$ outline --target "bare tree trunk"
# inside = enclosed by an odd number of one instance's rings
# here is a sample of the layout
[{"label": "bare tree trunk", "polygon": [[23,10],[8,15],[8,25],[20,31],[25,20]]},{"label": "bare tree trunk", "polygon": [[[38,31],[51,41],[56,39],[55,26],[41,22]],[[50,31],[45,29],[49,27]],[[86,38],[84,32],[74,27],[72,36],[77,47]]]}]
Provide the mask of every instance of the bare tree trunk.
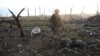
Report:
[{"label": "bare tree trunk", "polygon": [[44,13],[43,13],[45,17],[45,7],[44,9]]},{"label": "bare tree trunk", "polygon": [[27,8],[27,16],[29,16],[30,15],[29,10],[29,8]]},{"label": "bare tree trunk", "polygon": [[67,17],[66,12],[66,5],[65,8],[65,19]]},{"label": "bare tree trunk", "polygon": [[36,7],[35,9],[35,17],[36,15]]},{"label": "bare tree trunk", "polygon": [[72,10],[74,6],[72,6],[70,10],[70,23],[72,20],[72,16],[71,18]]},{"label": "bare tree trunk", "polygon": [[85,5],[82,10],[80,15],[81,17],[81,23],[83,18],[82,15],[82,14],[85,8]]},{"label": "bare tree trunk", "polygon": [[98,16],[99,14],[99,5],[97,3],[97,11],[96,12]]},{"label": "bare tree trunk", "polygon": [[41,16],[41,7],[39,5],[39,12]]},{"label": "bare tree trunk", "polygon": [[17,21],[16,19],[17,25],[20,30],[21,37],[24,37],[24,33],[20,23],[18,19]]}]

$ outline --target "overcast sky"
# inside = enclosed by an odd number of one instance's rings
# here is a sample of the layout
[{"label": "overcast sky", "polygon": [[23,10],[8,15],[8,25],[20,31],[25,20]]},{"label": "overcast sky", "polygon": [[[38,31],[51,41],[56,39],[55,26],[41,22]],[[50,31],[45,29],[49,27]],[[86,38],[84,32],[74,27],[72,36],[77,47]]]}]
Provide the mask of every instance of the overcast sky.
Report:
[{"label": "overcast sky", "polygon": [[41,9],[41,14],[44,13],[44,7],[45,9],[45,14],[47,14],[51,15],[53,12],[53,10],[57,8],[60,9],[62,15],[63,14],[65,13],[65,9],[66,9],[66,13],[70,13],[71,6],[72,8],[73,6],[73,10],[72,13],[75,14],[80,14],[83,8],[84,7],[85,7],[83,12],[86,13],[90,13],[88,14],[95,13],[96,13],[97,7],[97,3],[99,8],[100,6],[100,1],[98,0],[0,0],[0,15],[1,15],[5,16],[10,15],[10,14],[7,9],[10,8],[15,14],[19,13],[17,12],[21,10],[19,9],[22,9],[24,6],[26,8],[24,12],[23,11],[22,15],[27,15],[27,8],[31,9],[30,10],[30,15],[34,15],[35,13],[35,9],[36,7],[36,11],[37,13],[35,14],[39,15],[39,6]]}]

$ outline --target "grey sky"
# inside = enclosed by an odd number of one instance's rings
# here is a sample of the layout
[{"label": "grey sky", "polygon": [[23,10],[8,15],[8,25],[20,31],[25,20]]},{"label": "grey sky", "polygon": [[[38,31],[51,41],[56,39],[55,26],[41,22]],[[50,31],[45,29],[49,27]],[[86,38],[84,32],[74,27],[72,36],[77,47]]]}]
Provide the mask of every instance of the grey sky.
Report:
[{"label": "grey sky", "polygon": [[21,10],[19,9],[22,9],[24,6],[26,8],[24,12],[23,11],[22,15],[27,15],[27,8],[31,9],[30,10],[30,14],[33,15],[34,15],[35,9],[35,7],[37,11],[37,15],[39,15],[39,7],[41,7],[41,14],[43,14],[44,12],[44,7],[45,9],[45,13],[47,14],[52,14],[54,9],[58,8],[59,9],[61,10],[61,14],[64,14],[65,13],[65,8],[66,10],[66,12],[69,13],[70,13],[70,9],[73,5],[74,7],[73,8],[73,12],[71,13],[77,13],[75,14],[79,13],[77,14],[81,13],[82,8],[85,6],[86,6],[84,10],[84,13],[95,13],[97,9],[97,3],[99,6],[100,1],[98,0],[0,0],[0,15],[1,15],[5,16],[10,15],[7,9],[9,8],[13,11],[14,11],[15,14],[19,13],[17,12]]}]

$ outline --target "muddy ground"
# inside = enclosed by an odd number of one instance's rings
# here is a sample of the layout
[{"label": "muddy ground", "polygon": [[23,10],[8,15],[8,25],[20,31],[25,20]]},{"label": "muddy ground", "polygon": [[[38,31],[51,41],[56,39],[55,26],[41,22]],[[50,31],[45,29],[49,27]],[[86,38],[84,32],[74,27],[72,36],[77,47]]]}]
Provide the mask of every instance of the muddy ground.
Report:
[{"label": "muddy ground", "polygon": [[[81,56],[79,55],[84,56],[100,56],[100,49],[99,47],[92,49],[94,48],[84,48],[86,49],[80,48],[71,48],[65,49],[68,47],[62,48],[61,49],[60,40],[60,39],[70,37],[75,37],[75,38],[84,40],[85,39],[86,41],[86,37],[88,40],[88,37],[85,33],[85,37],[84,35],[83,37],[84,33],[85,32],[81,32],[82,30],[78,29],[80,30],[76,29],[70,29],[70,27],[68,32],[66,31],[65,31],[59,36],[55,36],[57,37],[53,38],[52,33],[50,30],[42,30],[41,34],[31,37],[30,34],[31,30],[24,30],[25,36],[26,37],[20,37],[20,35],[18,29],[14,30],[13,30],[10,32],[6,31],[0,32],[0,56]],[[79,33],[80,35],[79,35],[75,33],[80,31],[81,33],[83,33],[82,37],[81,38],[81,34]],[[98,32],[98,36],[96,38],[100,39],[99,38],[99,34]],[[73,51],[70,51],[70,49],[73,50]],[[76,52],[73,52],[74,50]]]}]

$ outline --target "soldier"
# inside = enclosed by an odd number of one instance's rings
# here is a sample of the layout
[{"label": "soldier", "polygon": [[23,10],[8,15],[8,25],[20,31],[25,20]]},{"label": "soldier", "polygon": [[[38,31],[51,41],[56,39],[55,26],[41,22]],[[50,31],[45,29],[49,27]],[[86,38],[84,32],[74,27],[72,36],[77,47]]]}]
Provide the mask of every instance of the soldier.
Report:
[{"label": "soldier", "polygon": [[54,35],[59,35],[60,34],[63,27],[63,23],[61,19],[61,16],[59,14],[59,9],[56,9],[55,12],[51,17],[49,21],[51,24],[51,29]]}]

